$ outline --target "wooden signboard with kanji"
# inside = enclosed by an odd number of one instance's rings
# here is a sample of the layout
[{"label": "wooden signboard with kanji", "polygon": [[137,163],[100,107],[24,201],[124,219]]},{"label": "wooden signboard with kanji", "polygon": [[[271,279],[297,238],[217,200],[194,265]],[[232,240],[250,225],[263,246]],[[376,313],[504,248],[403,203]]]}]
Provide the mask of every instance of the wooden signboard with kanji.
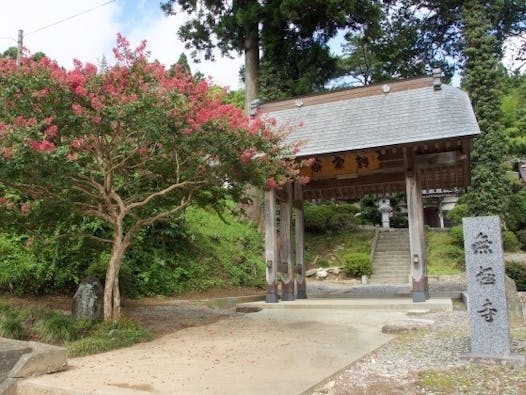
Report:
[{"label": "wooden signboard with kanji", "polygon": [[302,169],[302,175],[308,176],[312,179],[332,178],[339,176],[358,174],[370,170],[378,169],[380,165],[377,152],[373,151],[368,152],[354,153],[336,154],[325,156],[315,157],[311,167]]}]

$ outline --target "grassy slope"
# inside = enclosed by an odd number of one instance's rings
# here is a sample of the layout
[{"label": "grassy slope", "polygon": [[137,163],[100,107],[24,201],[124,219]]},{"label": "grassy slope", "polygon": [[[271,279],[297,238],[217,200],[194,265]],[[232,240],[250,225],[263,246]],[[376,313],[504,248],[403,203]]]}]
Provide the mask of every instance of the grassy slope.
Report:
[{"label": "grassy slope", "polygon": [[430,275],[458,274],[464,271],[464,253],[462,248],[455,244],[455,240],[450,234],[449,232],[442,232],[440,231],[426,230],[426,240],[428,267],[428,271]]},{"label": "grassy slope", "polygon": [[305,255],[305,260],[307,264],[307,268],[316,267],[343,266],[343,262],[341,261],[341,257],[346,254],[352,252],[362,252],[369,253],[374,231],[370,230],[358,230],[351,232],[346,231],[320,234],[305,234],[305,244],[306,248]]},{"label": "grassy slope", "polygon": [[214,212],[198,208],[190,208],[186,214],[186,222],[192,241],[192,247],[187,257],[191,262],[191,266],[196,272],[192,274],[194,281],[189,287],[195,290],[216,287],[241,286],[260,287],[264,285],[265,272],[263,258],[263,238],[257,231],[255,226],[238,220],[232,215],[227,214],[224,216],[225,222]]}]

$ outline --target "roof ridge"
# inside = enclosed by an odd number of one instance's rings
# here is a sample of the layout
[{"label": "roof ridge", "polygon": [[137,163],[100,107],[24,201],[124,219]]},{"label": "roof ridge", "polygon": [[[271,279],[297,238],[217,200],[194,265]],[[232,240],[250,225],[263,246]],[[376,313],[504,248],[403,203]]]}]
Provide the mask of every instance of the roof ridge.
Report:
[{"label": "roof ridge", "polygon": [[356,87],[334,91],[306,95],[274,102],[266,103],[261,106],[260,110],[265,113],[285,110],[294,108],[334,102],[343,100],[380,95],[385,95],[391,93],[416,89],[427,87],[433,88],[433,77],[421,77],[419,78],[407,79],[374,84],[360,87]]}]

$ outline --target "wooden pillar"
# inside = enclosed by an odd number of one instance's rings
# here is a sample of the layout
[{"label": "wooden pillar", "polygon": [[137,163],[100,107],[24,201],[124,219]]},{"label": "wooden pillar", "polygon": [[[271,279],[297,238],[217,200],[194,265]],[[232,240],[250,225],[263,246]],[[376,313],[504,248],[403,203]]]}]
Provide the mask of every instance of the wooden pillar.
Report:
[{"label": "wooden pillar", "polygon": [[297,299],[307,299],[305,272],[304,259],[304,210],[303,187],[302,183],[296,180],[294,187],[294,205],[295,227],[295,253],[296,295]]},{"label": "wooden pillar", "polygon": [[267,285],[266,298],[266,303],[278,303],[277,288],[277,268],[278,264],[277,249],[276,226],[276,190],[266,190],[264,198],[265,242],[266,281]]},{"label": "wooden pillar", "polygon": [[292,183],[289,183],[284,186],[284,199],[280,203],[280,246],[279,250],[280,262],[279,269],[281,276],[281,299],[284,301],[289,301],[294,300],[294,273],[291,236],[292,236],[292,214],[293,192]]},{"label": "wooden pillar", "polygon": [[409,232],[411,258],[412,294],[414,302],[423,302],[429,299],[428,283],[425,246],[424,221],[422,193],[420,182],[418,169],[415,165],[414,153],[412,148],[404,149],[405,171],[405,176],[408,214]]},{"label": "wooden pillar", "polygon": [[442,207],[443,198],[438,198],[438,212],[440,228],[442,229],[445,227],[444,220],[444,215]]}]

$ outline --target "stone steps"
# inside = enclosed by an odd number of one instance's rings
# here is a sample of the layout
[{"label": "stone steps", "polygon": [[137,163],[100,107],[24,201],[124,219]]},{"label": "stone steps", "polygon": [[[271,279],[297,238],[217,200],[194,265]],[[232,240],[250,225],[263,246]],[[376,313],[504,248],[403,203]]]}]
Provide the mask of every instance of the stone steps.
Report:
[{"label": "stone steps", "polygon": [[384,261],[395,260],[400,261],[404,260],[405,262],[409,262],[410,256],[410,255],[404,252],[405,253],[386,253],[388,252],[380,254],[378,253],[374,254],[374,259],[377,261]]},{"label": "stone steps", "polygon": [[373,274],[370,279],[370,283],[391,284],[407,284],[409,280],[410,252],[409,243],[409,235],[407,230],[391,230],[389,231],[382,231],[378,234],[378,238],[373,257]]}]

